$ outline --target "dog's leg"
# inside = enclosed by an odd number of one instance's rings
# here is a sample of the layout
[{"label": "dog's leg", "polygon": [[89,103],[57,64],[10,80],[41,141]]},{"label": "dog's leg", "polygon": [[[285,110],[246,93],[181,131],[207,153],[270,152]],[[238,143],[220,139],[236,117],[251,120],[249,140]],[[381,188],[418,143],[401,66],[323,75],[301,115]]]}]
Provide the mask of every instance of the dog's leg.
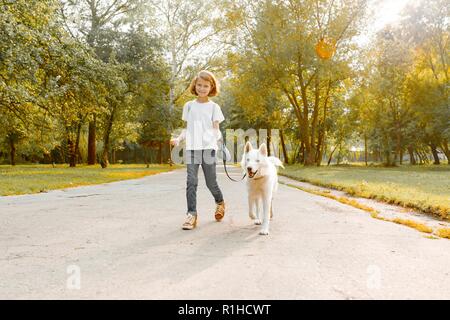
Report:
[{"label": "dog's leg", "polygon": [[248,197],[249,213],[250,220],[251,219],[253,220],[256,219],[256,211],[255,200],[249,193]]},{"label": "dog's leg", "polygon": [[270,219],[274,218],[273,217],[273,199],[272,197],[270,204],[271,202],[270,209]]},{"label": "dog's leg", "polygon": [[255,201],[256,215],[256,219],[254,221],[255,225],[260,225],[261,223],[262,218],[261,207],[261,200],[260,198],[256,198]]},{"label": "dog's leg", "polygon": [[270,212],[272,196],[272,192],[267,193],[263,198],[263,211],[263,219],[262,228],[260,232],[260,235],[268,235],[269,233]]},{"label": "dog's leg", "polygon": [[276,177],[274,184],[274,186],[272,190],[272,195],[270,205],[270,219],[274,218],[273,217],[273,198],[275,195],[277,191],[278,185],[278,177]]}]

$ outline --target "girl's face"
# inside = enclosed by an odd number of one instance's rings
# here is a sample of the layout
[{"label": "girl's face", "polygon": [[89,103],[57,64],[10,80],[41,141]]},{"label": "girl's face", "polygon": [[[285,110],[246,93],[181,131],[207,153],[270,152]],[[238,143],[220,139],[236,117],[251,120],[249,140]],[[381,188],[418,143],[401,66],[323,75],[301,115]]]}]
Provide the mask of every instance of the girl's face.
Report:
[{"label": "girl's face", "polygon": [[211,83],[208,81],[201,78],[198,78],[196,82],[196,86],[195,88],[197,93],[199,97],[207,97],[209,94],[212,88]]}]

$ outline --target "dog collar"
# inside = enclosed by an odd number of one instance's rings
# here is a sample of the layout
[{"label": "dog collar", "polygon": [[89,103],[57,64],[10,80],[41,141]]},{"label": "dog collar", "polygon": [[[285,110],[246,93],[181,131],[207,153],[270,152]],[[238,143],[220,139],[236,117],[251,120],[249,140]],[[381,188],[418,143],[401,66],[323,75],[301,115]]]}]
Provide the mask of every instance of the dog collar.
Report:
[{"label": "dog collar", "polygon": [[264,178],[264,176],[263,176],[256,178],[252,178],[252,180],[258,180]]},{"label": "dog collar", "polygon": [[[263,178],[266,176],[259,176],[261,177],[251,178],[253,180],[258,180]],[[257,170],[255,173],[256,175]]]}]

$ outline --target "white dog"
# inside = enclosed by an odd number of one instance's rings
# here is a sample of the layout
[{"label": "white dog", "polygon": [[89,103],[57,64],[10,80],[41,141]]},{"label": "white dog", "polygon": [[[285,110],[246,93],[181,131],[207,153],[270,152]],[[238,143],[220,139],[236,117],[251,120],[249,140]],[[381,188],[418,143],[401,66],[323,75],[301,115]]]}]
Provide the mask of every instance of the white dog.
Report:
[{"label": "white dog", "polygon": [[269,221],[273,214],[273,199],[278,187],[278,183],[277,166],[284,167],[282,163],[277,157],[267,156],[267,147],[264,143],[260,145],[259,149],[253,149],[252,144],[248,141],[244,148],[244,154],[240,165],[247,174],[246,178],[248,193],[249,215],[256,225],[262,224],[261,235],[269,235]]}]

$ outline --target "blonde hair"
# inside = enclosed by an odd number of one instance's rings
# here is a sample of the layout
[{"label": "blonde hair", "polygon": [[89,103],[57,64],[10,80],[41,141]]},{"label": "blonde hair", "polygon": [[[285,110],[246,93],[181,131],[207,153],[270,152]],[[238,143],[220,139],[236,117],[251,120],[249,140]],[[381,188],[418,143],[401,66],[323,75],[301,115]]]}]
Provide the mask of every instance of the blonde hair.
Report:
[{"label": "blonde hair", "polygon": [[215,76],[209,71],[205,70],[201,70],[194,78],[191,82],[190,87],[189,85],[189,90],[192,94],[197,96],[198,95],[195,88],[196,86],[197,80],[200,78],[211,83],[211,89],[208,95],[209,97],[213,97],[218,95],[220,93],[219,84]]}]

